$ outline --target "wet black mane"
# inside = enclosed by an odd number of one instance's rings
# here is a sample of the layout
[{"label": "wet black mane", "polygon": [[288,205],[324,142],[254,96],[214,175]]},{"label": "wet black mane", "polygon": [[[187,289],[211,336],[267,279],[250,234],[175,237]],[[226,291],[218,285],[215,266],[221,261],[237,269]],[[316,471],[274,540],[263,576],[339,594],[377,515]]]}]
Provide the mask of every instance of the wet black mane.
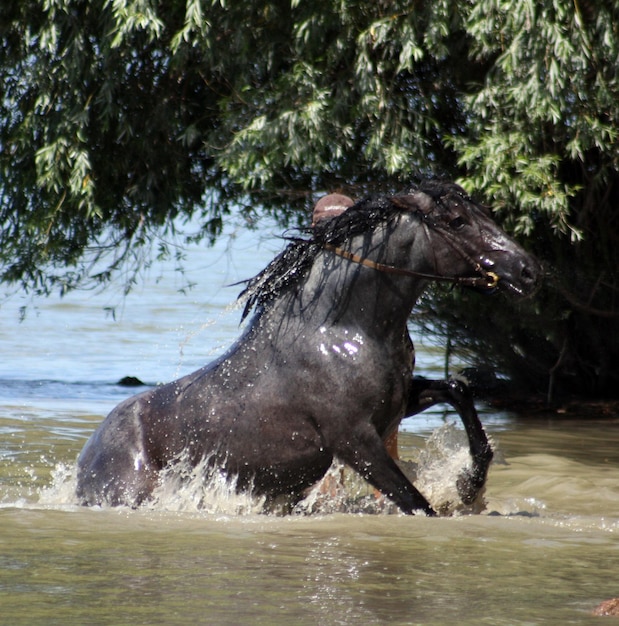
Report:
[{"label": "wet black mane", "polygon": [[[292,285],[298,283],[312,265],[318,253],[328,244],[337,246],[357,235],[373,231],[380,223],[386,223],[395,216],[404,212],[413,212],[411,207],[393,201],[420,191],[431,198],[433,207],[443,207],[443,201],[449,194],[468,200],[461,188],[451,183],[443,183],[435,181],[427,181],[418,185],[413,185],[396,196],[375,195],[366,197],[337,217],[323,220],[313,227],[302,230],[299,237],[289,237],[291,242],[264,270],[248,281],[246,287],[239,297],[247,299],[242,318],[244,319],[254,307],[262,307],[275,299]],[[429,215],[426,211],[416,211],[424,221],[428,221]]]}]

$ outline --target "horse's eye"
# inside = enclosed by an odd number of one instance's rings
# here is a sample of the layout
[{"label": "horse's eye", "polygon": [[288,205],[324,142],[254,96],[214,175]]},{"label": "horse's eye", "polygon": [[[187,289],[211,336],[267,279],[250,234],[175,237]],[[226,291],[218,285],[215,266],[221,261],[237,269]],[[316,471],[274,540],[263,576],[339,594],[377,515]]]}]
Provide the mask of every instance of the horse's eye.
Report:
[{"label": "horse's eye", "polygon": [[455,230],[459,230],[464,227],[466,223],[465,219],[461,216],[457,216],[449,222],[449,225],[451,229]]}]

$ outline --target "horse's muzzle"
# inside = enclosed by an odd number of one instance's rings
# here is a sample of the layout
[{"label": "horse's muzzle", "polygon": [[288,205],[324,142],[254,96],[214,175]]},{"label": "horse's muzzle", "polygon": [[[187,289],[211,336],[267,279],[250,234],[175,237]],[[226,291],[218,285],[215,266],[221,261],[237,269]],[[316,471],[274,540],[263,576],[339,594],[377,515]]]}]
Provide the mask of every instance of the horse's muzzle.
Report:
[{"label": "horse's muzzle", "polygon": [[514,260],[504,268],[496,266],[491,270],[500,276],[498,287],[521,297],[531,297],[538,291],[542,283],[543,271],[541,264],[534,257],[527,255],[527,257],[522,257]]}]

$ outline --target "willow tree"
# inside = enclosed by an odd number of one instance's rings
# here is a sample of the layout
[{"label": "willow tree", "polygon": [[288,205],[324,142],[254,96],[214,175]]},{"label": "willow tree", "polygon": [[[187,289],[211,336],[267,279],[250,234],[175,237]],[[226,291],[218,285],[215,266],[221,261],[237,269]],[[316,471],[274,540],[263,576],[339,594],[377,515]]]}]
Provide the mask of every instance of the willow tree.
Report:
[{"label": "willow tree", "polygon": [[0,6],[0,281],[42,293],[122,280],[132,283],[133,271],[155,254],[166,254],[166,240],[186,219],[203,226],[193,237],[214,238],[230,211],[258,214],[271,211],[283,220],[304,222],[316,194],[339,189],[358,197],[366,192],[397,189],[413,178],[432,174],[454,178],[494,207],[497,218],[548,263],[550,278],[540,298],[515,312],[509,302],[471,300],[463,293],[433,291],[426,305],[427,319],[473,358],[491,362],[532,388],[563,387],[590,393],[615,392],[619,376],[617,306],[618,103],[619,7],[609,0],[524,0],[518,3],[496,0],[381,1],[273,0],[269,1],[179,0],[12,0]]},{"label": "willow tree", "polygon": [[[485,79],[466,95],[467,125],[462,133],[447,140],[457,152],[465,187],[479,191],[490,201],[503,224],[522,239],[547,263],[549,275],[545,292],[530,306],[512,314],[505,306],[496,317],[487,308],[452,317],[449,329],[458,340],[488,354],[497,346],[498,356],[514,377],[552,393],[553,389],[600,395],[617,395],[619,388],[619,101],[619,2],[578,0],[510,3],[498,0],[478,1],[466,15],[466,29],[470,39],[468,53],[473,62],[489,61]],[[444,308],[443,320],[449,320],[451,313]]]}]

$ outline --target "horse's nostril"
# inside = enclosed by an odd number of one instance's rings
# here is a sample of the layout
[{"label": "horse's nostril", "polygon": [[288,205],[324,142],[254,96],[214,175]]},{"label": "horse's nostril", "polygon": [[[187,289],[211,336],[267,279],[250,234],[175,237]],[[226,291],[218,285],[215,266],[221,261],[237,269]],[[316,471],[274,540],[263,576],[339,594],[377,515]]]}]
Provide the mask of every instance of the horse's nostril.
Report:
[{"label": "horse's nostril", "polygon": [[525,285],[530,285],[533,289],[539,282],[541,272],[541,268],[536,264],[524,264],[521,270],[520,274],[521,282]]},{"label": "horse's nostril", "polygon": [[522,270],[521,275],[521,277],[524,281],[529,282],[534,281],[536,278],[536,274],[529,269],[529,267],[525,266]]}]

